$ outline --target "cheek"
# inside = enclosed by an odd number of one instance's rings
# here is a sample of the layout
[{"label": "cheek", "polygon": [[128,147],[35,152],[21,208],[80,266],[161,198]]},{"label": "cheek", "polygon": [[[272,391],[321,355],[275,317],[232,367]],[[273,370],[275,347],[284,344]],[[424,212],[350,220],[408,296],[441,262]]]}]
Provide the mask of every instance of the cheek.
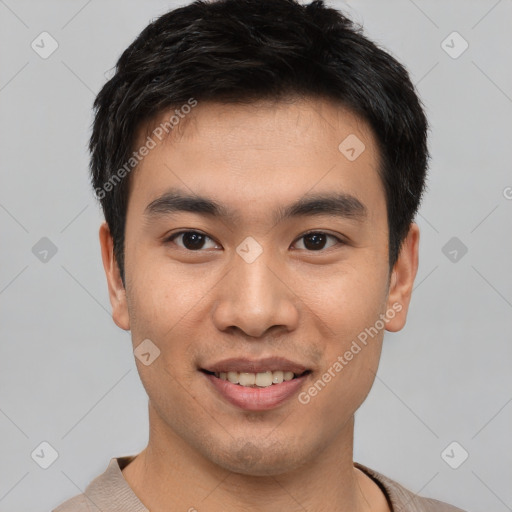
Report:
[{"label": "cheek", "polygon": [[378,271],[379,267],[361,264],[360,266],[352,265],[341,266],[337,269],[330,268],[315,268],[303,273],[295,279],[298,294],[307,305],[309,310],[315,314],[310,317],[318,323],[318,327],[326,338],[344,341],[356,337],[362,330],[374,324],[379,317],[386,299],[386,273]]},{"label": "cheek", "polygon": [[135,322],[132,322],[132,332],[137,340],[141,337],[155,338],[163,342],[170,337],[174,337],[175,330],[187,322],[187,317],[193,317],[196,310],[201,307],[203,299],[213,287],[212,276],[206,272],[206,268],[199,265],[185,265],[167,258],[163,251],[152,251],[160,254],[152,255],[139,251],[134,254],[131,285],[129,289],[130,308],[135,314]]},{"label": "cheek", "polygon": [[137,368],[142,383],[156,411],[170,424],[181,423],[180,418],[169,418],[165,415],[177,408],[187,412],[190,402],[190,395],[184,391],[190,370],[190,360],[187,353],[192,343],[190,333],[190,317],[204,293],[201,288],[190,286],[190,277],[174,270],[163,268],[167,263],[133,258],[137,271],[132,273],[133,278],[127,293],[129,297],[132,339],[134,349],[144,340],[149,339],[156,347],[158,355],[151,364],[146,365],[136,357]]},{"label": "cheek", "polygon": [[196,357],[194,341],[197,341],[198,318],[206,318],[208,312],[204,309],[207,304],[208,294],[212,289],[216,281],[211,272],[207,275],[199,265],[184,269],[184,265],[178,265],[165,258],[155,260],[139,258],[136,262],[137,272],[132,273],[133,278],[129,291],[130,312],[132,340],[134,350],[145,339],[151,340],[159,351],[158,357],[149,367],[136,360],[139,374],[144,387],[152,401],[162,414],[167,410],[174,410],[177,404],[185,410],[191,405],[187,401],[188,393],[183,393],[184,387],[188,389],[189,384],[193,379],[197,370],[192,364]]},{"label": "cheek", "polygon": [[378,368],[382,346],[383,330],[374,327],[379,320],[378,310],[368,310],[368,303],[365,310],[347,310],[339,312],[337,319],[330,324],[330,329],[337,329],[335,334],[322,340],[322,364],[310,384],[299,397],[300,403],[307,407],[311,407],[312,417],[319,418],[329,409],[329,424],[326,428],[335,436],[338,426],[348,420],[363,403],[373,384]]},{"label": "cheek", "polygon": [[365,273],[348,267],[338,272],[323,276],[318,272],[316,276],[309,274],[300,295],[308,300],[307,304],[312,321],[316,323],[315,329],[323,335],[318,340],[322,354],[322,367],[304,399],[317,405],[319,413],[330,404],[339,406],[333,410],[333,415],[343,417],[355,411],[363,401],[371,388],[378,365],[381,351],[384,328],[384,324],[381,318],[386,297],[386,274],[379,275],[375,267],[369,267]]}]

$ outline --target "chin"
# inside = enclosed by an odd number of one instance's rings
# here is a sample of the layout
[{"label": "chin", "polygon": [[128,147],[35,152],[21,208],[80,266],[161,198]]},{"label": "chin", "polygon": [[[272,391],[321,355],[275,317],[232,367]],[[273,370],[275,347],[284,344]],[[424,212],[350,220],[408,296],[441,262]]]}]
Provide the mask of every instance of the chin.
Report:
[{"label": "chin", "polygon": [[305,461],[301,460],[300,454],[296,450],[277,442],[265,444],[263,440],[260,444],[243,439],[238,441],[233,441],[226,452],[216,452],[211,458],[213,462],[227,470],[238,474],[250,476],[274,476],[292,471],[303,465]]}]

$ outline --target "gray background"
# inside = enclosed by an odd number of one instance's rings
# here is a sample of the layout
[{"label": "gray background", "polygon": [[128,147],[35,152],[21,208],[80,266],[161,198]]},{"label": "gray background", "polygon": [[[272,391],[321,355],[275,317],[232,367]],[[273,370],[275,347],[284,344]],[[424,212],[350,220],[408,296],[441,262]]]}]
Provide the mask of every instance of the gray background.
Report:
[{"label": "gray background", "polygon": [[[1,248],[0,283],[0,511],[22,510],[27,512],[47,510],[83,490],[89,481],[105,469],[111,457],[137,453],[147,442],[147,399],[136,372],[129,336],[112,322],[97,233],[102,216],[88,184],[86,147],[91,120],[91,104],[121,52],[148,22],[177,4],[170,1],[52,1],[0,0],[0,132],[2,185],[0,191]],[[401,333],[386,334],[381,366],[372,392],[356,417],[355,459],[388,475],[415,492],[445,500],[471,511],[512,511],[512,380],[511,376],[512,250],[512,127],[512,1],[368,0],[332,3],[363,24],[369,36],[406,64],[425,104],[432,128],[429,190],[418,218],[422,233],[419,271],[407,326]],[[42,31],[49,32],[60,47],[45,60],[30,47]],[[30,455],[45,440],[58,452],[58,459],[45,471]],[[440,455],[453,440],[459,443],[448,459],[453,464],[461,461],[462,448],[470,454],[467,460],[453,470]],[[457,59],[447,54],[461,51],[462,39],[442,40],[456,30],[470,45]],[[58,251],[42,260],[36,249],[45,249],[43,237],[50,239]]]}]

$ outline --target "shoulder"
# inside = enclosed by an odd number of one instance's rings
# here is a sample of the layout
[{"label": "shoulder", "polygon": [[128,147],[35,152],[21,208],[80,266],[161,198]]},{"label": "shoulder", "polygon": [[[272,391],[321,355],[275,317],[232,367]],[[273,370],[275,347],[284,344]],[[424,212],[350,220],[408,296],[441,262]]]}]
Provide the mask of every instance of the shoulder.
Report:
[{"label": "shoulder", "polygon": [[93,510],[89,505],[89,500],[84,494],[80,494],[64,502],[51,512],[90,512]]},{"label": "shoulder", "polygon": [[147,509],[140,502],[124,479],[122,474],[122,470],[127,464],[133,460],[135,456],[131,455],[122,457],[112,458],[106,470],[91,481],[82,494],[74,496],[61,504],[51,512],[97,512],[101,510],[105,511],[113,509],[134,512],[147,512]]},{"label": "shoulder", "polygon": [[358,463],[354,463],[355,466],[373,479],[381,488],[386,495],[391,504],[393,512],[466,512],[461,509],[447,503],[439,501],[434,499],[422,497],[410,491],[397,482],[387,477],[376,471]]}]

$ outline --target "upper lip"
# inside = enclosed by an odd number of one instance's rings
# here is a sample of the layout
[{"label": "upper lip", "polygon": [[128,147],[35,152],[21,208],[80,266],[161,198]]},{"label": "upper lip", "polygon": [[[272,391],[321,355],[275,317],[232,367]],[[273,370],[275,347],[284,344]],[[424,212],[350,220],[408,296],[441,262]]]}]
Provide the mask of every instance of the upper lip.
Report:
[{"label": "upper lip", "polygon": [[269,371],[290,371],[296,374],[302,374],[308,369],[300,364],[281,357],[268,357],[256,360],[244,358],[232,358],[223,360],[204,367],[201,369],[214,373],[227,372],[231,371],[247,373],[259,373]]}]

